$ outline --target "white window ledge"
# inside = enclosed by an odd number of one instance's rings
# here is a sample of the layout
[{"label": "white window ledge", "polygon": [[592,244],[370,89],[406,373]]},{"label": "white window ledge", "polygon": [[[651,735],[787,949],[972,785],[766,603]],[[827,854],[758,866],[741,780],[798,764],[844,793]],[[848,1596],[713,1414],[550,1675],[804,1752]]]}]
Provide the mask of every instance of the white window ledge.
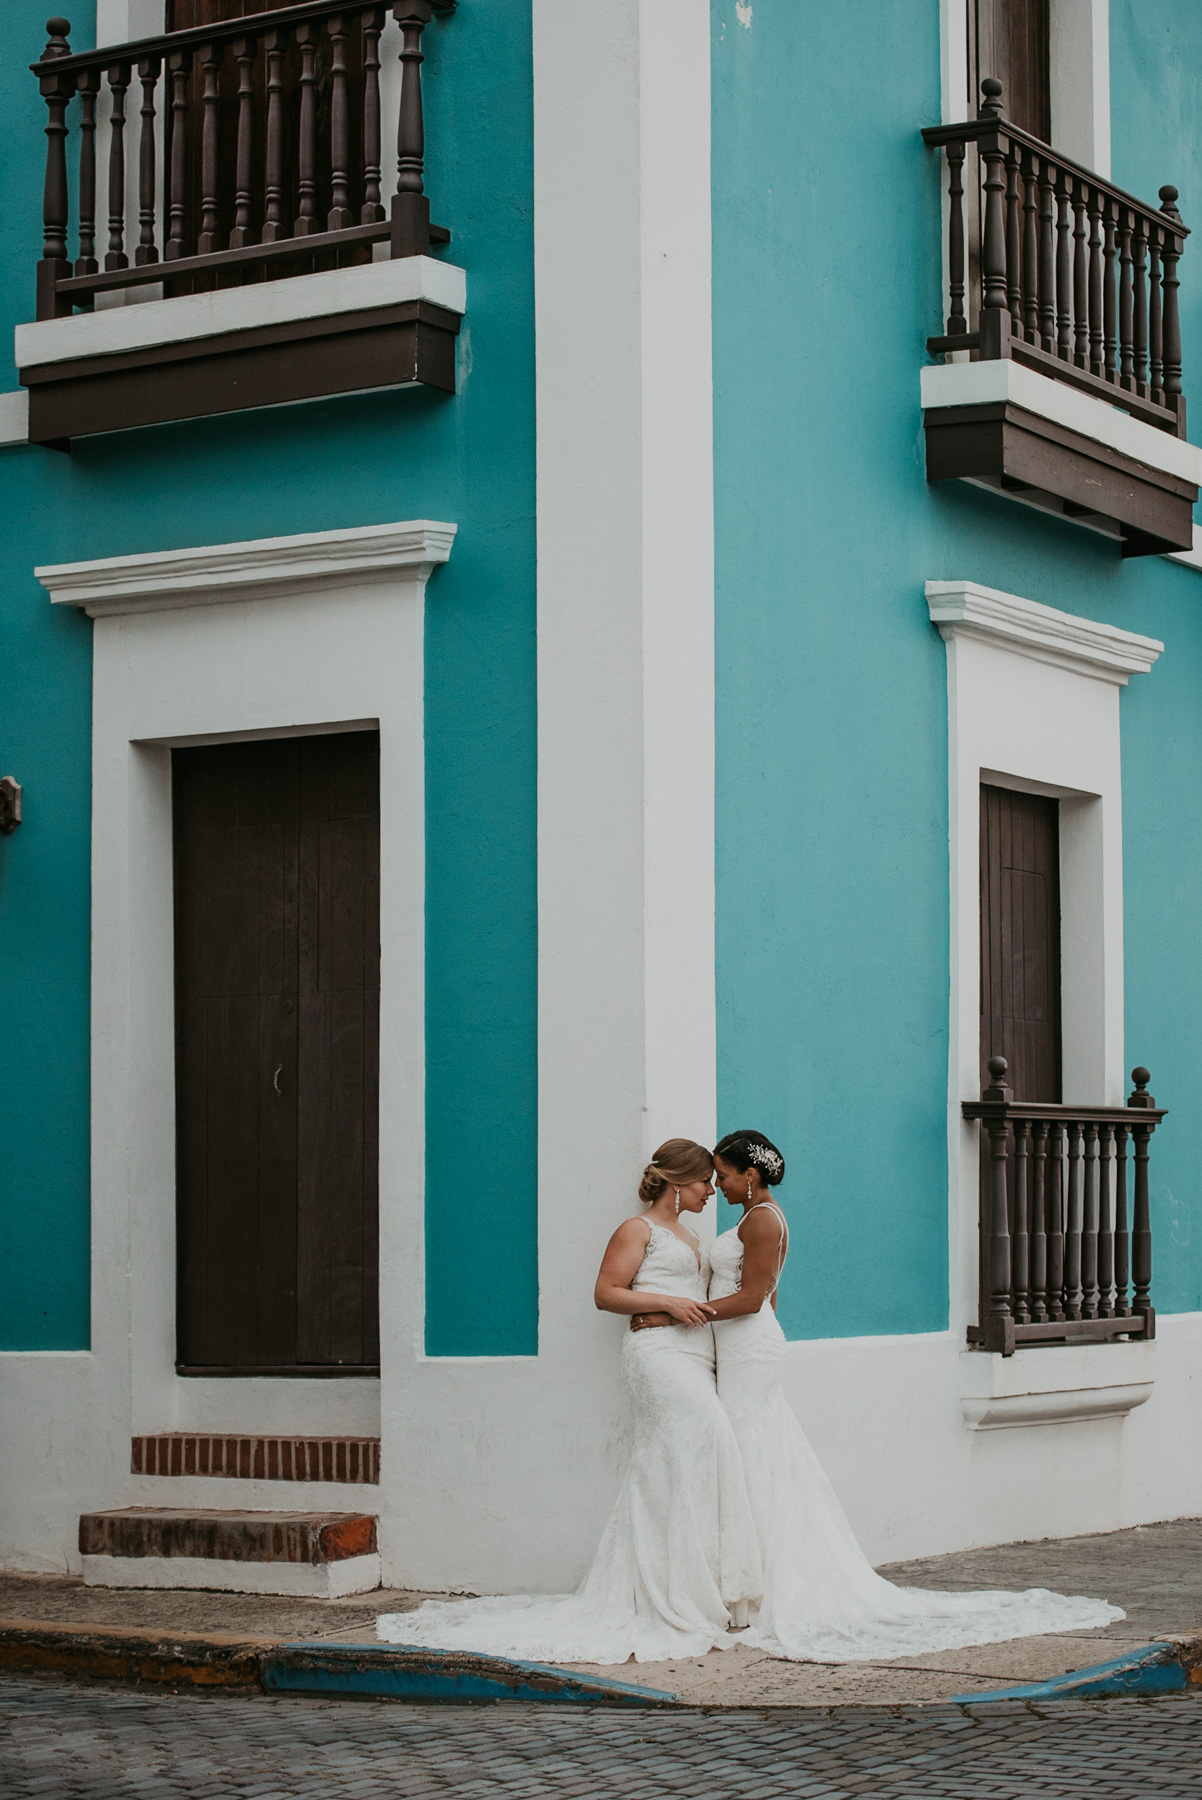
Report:
[{"label": "white window ledge", "polygon": [[1149,672],[1165,646],[1159,641],[965,580],[930,581],[924,585],[930,617],[948,642],[958,636],[975,639],[1078,674],[1118,685],[1126,685],[1131,674]]},{"label": "white window ledge", "polygon": [[29,431],[29,397],[25,389],[0,393],[0,447],[27,443]]},{"label": "white window ledge", "polygon": [[924,410],[1007,403],[1090,438],[1159,471],[1202,486],[1202,450],[1123,411],[1119,407],[1009,359],[924,366],[921,370],[921,403]]},{"label": "white window ledge", "polygon": [[960,1353],[962,1415],[969,1430],[987,1430],[1121,1417],[1149,1399],[1155,1375],[1155,1343],[1139,1342],[1018,1349],[1010,1358],[979,1350]]},{"label": "white window ledge", "polygon": [[415,521],[327,531],[36,568],[34,572],[54,603],[82,607],[93,618],[335,589],[361,588],[365,583],[395,580],[399,574],[423,583],[433,568],[448,559],[457,529],[455,524]]},{"label": "white window ledge", "polygon": [[15,362],[22,370],[87,357],[133,352],[158,346],[424,300],[461,316],[466,312],[466,273],[461,267],[428,257],[410,257],[159,300],[144,305],[116,306],[68,318],[18,325],[15,330]]}]

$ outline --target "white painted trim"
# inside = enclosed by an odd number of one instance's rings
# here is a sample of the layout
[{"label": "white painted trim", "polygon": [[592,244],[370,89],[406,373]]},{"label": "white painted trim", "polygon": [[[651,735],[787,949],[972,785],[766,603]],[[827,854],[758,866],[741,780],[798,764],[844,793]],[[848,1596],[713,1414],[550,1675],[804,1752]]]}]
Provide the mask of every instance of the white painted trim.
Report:
[{"label": "white painted trim", "polygon": [[42,367],[66,360],[128,352],[156,346],[200,340],[210,336],[354,312],[387,305],[424,300],[463,316],[466,310],[466,275],[463,268],[428,257],[409,257],[167,299],[144,305],[115,307],[62,319],[17,325],[14,332],[15,360],[19,368]]},{"label": "white painted trim", "polygon": [[145,37],[161,35],[164,29],[165,11],[164,0],[96,0],[96,45],[101,48],[111,44],[123,44]]},{"label": "white painted trim", "polygon": [[951,954],[948,1108],[951,1323],[958,1335],[976,1314],[978,1157],[976,1127],[961,1119],[961,1102],[979,1095],[979,787],[982,780],[1060,798],[1061,847],[1063,1092],[1069,1103],[1115,1105],[1124,1102],[1122,811],[1119,695],[1130,674],[1152,666],[1160,644],[968,582],[928,583],[928,607],[947,644]]},{"label": "white painted trim", "polygon": [[1006,402],[1091,438],[1154,469],[1202,485],[1202,449],[1135,418],[1104,401],[1008,358],[985,361],[925,366],[920,370],[922,408],[927,409]]},{"label": "white painted trim", "polygon": [[[1050,0],[1050,89],[1051,136],[1053,147],[1108,179],[1111,165],[1111,128],[1109,30],[1109,0]],[[940,11],[942,123],[957,123],[976,116],[980,98],[968,92],[968,37],[970,0],[941,0]]]},{"label": "white painted trim", "polygon": [[925,590],[930,617],[946,640],[952,636],[971,637],[1091,678],[1126,686],[1131,674],[1148,672],[1164,649],[1163,643],[1098,621],[1093,621],[969,581],[927,581]]},{"label": "white painted trim", "polygon": [[380,1586],[381,1563],[378,1552],[326,1564],[313,1565],[270,1562],[250,1562],[194,1557],[125,1557],[85,1554],[82,1559],[84,1585],[129,1589],[205,1589],[226,1592],[335,1598],[374,1590]]},{"label": "white painted trim", "polygon": [[714,838],[715,825],[713,376],[712,367],[710,18],[707,0],[658,0],[642,6],[640,32],[642,509],[644,948],[646,1082],[644,1134],[648,1153],[669,1135],[687,1135],[711,1145],[717,1137]]},{"label": "white painted trim", "polygon": [[988,1430],[1102,1419],[1124,1415],[1151,1398],[1156,1366],[1156,1344],[1142,1342],[1018,1349],[1011,1358],[970,1350],[959,1355],[963,1419],[970,1430]]},{"label": "white painted trim", "polygon": [[26,390],[20,389],[0,393],[0,447],[28,443],[29,398]]},{"label": "white painted trim", "polygon": [[435,566],[448,560],[457,526],[418,519],[400,523],[350,528],[41,567],[33,571],[54,603],[82,607],[93,617],[242,601],[284,592],[348,591],[368,581],[392,581],[402,572],[423,583]]}]

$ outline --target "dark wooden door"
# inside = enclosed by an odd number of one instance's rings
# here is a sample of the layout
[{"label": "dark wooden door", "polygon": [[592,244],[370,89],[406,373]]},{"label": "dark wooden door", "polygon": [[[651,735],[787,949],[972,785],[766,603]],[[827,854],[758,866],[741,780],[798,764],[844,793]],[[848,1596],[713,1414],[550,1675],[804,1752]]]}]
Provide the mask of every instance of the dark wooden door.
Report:
[{"label": "dark wooden door", "polygon": [[980,81],[991,75],[1003,83],[1003,104],[1007,118],[1045,141],[1050,141],[1049,0],[974,0],[969,10],[969,71],[973,114],[980,103]]},{"label": "dark wooden door", "polygon": [[379,734],[360,732],[174,751],[178,1302],[178,1367],[186,1374],[351,1374],[378,1368]]},{"label": "dark wooden door", "polygon": [[1009,1066],[1007,1081],[1018,1100],[1059,1103],[1061,1099],[1059,804],[1055,799],[984,785],[980,789],[981,1009],[980,1049],[982,1084],[988,1081],[986,1067],[990,1056],[1005,1055]]}]

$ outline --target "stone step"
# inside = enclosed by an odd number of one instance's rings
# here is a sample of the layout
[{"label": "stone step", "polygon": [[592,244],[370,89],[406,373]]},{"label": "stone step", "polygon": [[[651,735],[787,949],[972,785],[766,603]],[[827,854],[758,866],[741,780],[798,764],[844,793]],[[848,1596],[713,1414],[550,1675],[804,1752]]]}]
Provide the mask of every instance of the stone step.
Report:
[{"label": "stone step", "polygon": [[155,1476],[183,1476],[200,1475],[227,1478],[290,1481],[314,1481],[349,1484],[379,1484],[380,1441],[375,1437],[308,1437],[167,1432],[132,1437],[131,1444],[131,1473]]},{"label": "stone step", "polygon": [[160,1508],[133,1508],[83,1514],[79,1522],[79,1543],[85,1584],[113,1587],[187,1588],[331,1597],[367,1591],[380,1585],[380,1571],[375,1516],[366,1513],[237,1511]]}]

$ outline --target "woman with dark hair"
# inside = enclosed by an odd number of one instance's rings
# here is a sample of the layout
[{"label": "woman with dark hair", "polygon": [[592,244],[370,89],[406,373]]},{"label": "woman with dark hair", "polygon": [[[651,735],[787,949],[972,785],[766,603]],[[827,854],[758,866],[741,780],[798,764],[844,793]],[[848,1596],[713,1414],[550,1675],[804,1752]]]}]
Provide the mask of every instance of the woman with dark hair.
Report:
[{"label": "woman with dark hair", "polygon": [[713,1192],[713,1162],[707,1149],[687,1139],[662,1143],[643,1172],[638,1194],[648,1210],[617,1227],[605,1251],[594,1293],[596,1307],[631,1319],[651,1308],[669,1329],[651,1333],[627,1330],[622,1345],[622,1368],[635,1422],[631,1463],[590,1569],[575,1595],[498,1597],[458,1602],[427,1602],[414,1612],[380,1617],[377,1634],[386,1641],[482,1651],[537,1661],[617,1663],[699,1655],[738,1642],[730,1630],[746,1624],[762,1588],[759,1554],[734,1434],[717,1396],[707,1254],[684,1218],[703,1211]]},{"label": "woman with dark hair", "polygon": [[780,1387],[786,1340],[775,1314],[777,1288],[788,1250],[788,1223],[772,1192],[785,1176],[785,1158],[761,1132],[746,1130],[728,1134],[714,1149],[714,1177],[728,1202],[743,1209],[740,1223],[718,1237],[711,1249],[710,1303],[717,1346],[718,1391],[738,1439],[764,1573],[764,1600],[743,1640],[773,1655],[800,1660],[843,1662],[921,1654],[1031,1635],[1099,1627],[1125,1615],[1101,1600],[1058,1595],[1045,1590],[950,1593],[896,1587],[875,1572],[860,1549],[833,1489]]}]

